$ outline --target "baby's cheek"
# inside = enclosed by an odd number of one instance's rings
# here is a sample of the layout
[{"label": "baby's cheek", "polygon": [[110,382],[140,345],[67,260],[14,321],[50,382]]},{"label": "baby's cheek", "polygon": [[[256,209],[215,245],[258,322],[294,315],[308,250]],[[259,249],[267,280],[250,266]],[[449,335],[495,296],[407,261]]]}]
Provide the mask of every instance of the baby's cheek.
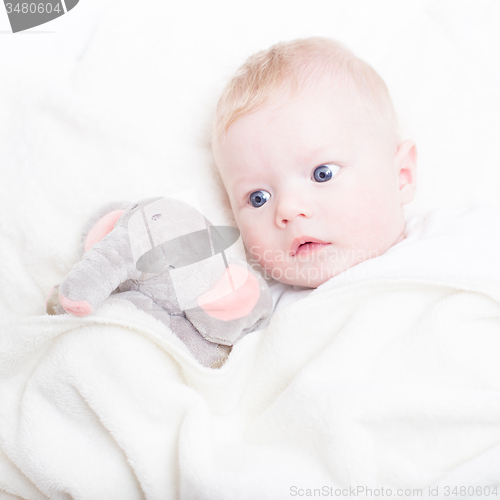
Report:
[{"label": "baby's cheek", "polygon": [[267,248],[260,242],[253,241],[247,248],[249,249],[250,253],[255,261],[264,269],[269,269],[273,267],[274,261],[274,252],[268,248]]},{"label": "baby's cheek", "polygon": [[343,241],[355,248],[373,251],[378,251],[387,237],[393,232],[392,228],[394,215],[380,199],[372,199],[369,196],[357,198],[364,200],[364,203],[358,203],[357,206],[352,206],[342,214],[339,219],[342,221],[340,229],[341,229],[340,241]]},{"label": "baby's cheek", "polygon": [[361,244],[368,250],[379,255],[383,254],[394,242],[397,235],[404,227],[400,227],[403,217],[401,213],[392,206],[381,204],[379,205],[374,205],[369,217],[367,220],[363,230],[359,236]]},{"label": "baby's cheek", "polygon": [[262,268],[270,273],[277,267],[280,267],[280,262],[283,262],[286,258],[281,250],[274,250],[270,248],[269,242],[260,237],[258,238],[248,238],[243,240],[252,257]]},{"label": "baby's cheek", "polygon": [[241,220],[238,226],[245,246],[255,260],[259,262],[263,257],[263,255],[267,247],[265,239],[263,236],[263,231],[258,231],[253,225],[242,223]]}]

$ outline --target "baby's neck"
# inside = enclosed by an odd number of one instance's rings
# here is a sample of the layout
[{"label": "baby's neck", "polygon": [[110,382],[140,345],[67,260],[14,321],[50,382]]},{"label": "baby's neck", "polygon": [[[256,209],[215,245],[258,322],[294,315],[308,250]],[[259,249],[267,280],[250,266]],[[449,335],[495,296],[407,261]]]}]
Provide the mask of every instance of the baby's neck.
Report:
[{"label": "baby's neck", "polygon": [[398,238],[394,243],[392,246],[393,246],[399,243],[405,239],[406,237],[405,233],[406,227],[406,225],[405,225],[402,232],[401,233]]}]

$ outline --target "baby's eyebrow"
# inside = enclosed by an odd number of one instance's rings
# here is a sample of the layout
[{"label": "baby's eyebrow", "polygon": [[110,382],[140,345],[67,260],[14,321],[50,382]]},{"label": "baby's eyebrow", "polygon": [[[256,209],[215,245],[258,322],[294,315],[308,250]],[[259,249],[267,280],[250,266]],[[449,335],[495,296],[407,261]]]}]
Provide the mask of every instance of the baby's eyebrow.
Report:
[{"label": "baby's eyebrow", "polygon": [[245,174],[234,178],[232,184],[232,189],[235,191],[241,191],[245,190],[254,189],[252,190],[260,189],[263,184],[264,184],[263,180],[260,175],[254,177],[245,172]]},{"label": "baby's eyebrow", "polygon": [[241,191],[241,195],[239,197],[244,201],[254,192],[259,190],[262,188],[251,188],[249,189],[245,189]]},{"label": "baby's eyebrow", "polygon": [[309,153],[305,159],[305,161],[315,165],[316,166],[327,163],[342,163],[341,158],[345,157],[345,153],[341,151],[340,147],[334,146],[328,146],[330,147],[316,149]]}]

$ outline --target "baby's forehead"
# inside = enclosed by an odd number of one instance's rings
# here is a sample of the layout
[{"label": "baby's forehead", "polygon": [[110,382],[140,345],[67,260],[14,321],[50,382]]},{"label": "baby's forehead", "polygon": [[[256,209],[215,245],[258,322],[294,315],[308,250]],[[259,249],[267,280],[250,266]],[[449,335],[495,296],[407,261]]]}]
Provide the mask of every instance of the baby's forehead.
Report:
[{"label": "baby's forehead", "polygon": [[[282,100],[268,103],[260,109],[248,114],[234,122],[223,139],[216,153],[216,161],[223,176],[227,173],[233,178],[236,173],[245,178],[251,177],[250,170],[263,175],[267,173],[266,169],[272,170],[272,166],[285,161],[291,165],[298,164],[309,165],[327,160],[350,162],[368,147],[379,148],[378,144],[382,144],[378,135],[376,126],[371,126],[358,107],[345,98],[329,99],[313,92],[308,92],[289,102]],[[231,165],[231,172],[226,170]]]},{"label": "baby's forehead", "polygon": [[[250,124],[254,122],[258,127],[262,126],[262,119],[271,122],[274,118],[286,115],[291,119],[299,120],[318,113],[318,108],[324,113],[336,113],[340,118],[345,117],[349,120],[360,117],[365,121],[375,118],[383,118],[380,108],[373,101],[373,96],[365,92],[349,79],[327,74],[320,74],[315,78],[309,78],[302,81],[294,79],[292,83],[283,82],[279,89],[267,96],[261,105],[240,116],[233,124],[244,121]],[[305,107],[299,104],[306,102]]]},{"label": "baby's forehead", "polygon": [[266,138],[270,134],[277,132],[281,134],[284,130],[288,130],[291,136],[302,133],[301,142],[315,137],[310,137],[309,130],[316,129],[320,123],[330,127],[335,124],[334,130],[339,128],[344,132],[350,131],[354,134],[361,128],[365,128],[378,112],[371,108],[360,91],[351,83],[324,80],[295,89],[286,89],[283,93],[270,96],[262,105],[240,117],[228,128],[224,142],[235,143],[252,141],[256,137]]},{"label": "baby's forehead", "polygon": [[[357,140],[361,141],[369,138],[389,144],[392,149],[400,143],[399,128],[396,116],[392,117],[391,111],[382,97],[366,88],[361,88],[354,81],[345,78],[330,76],[316,80],[309,80],[306,84],[293,92],[289,92],[284,96],[270,97],[263,107],[267,110],[269,117],[279,116],[287,108],[289,112],[290,126],[298,126],[302,125],[307,129],[309,125],[314,126],[314,120],[318,113],[323,114],[333,114],[344,135],[349,135],[353,141]],[[308,104],[301,107],[287,106],[295,100],[301,100]],[[310,108],[308,103],[314,103]]]},{"label": "baby's forehead", "polygon": [[[296,86],[286,87],[270,96],[258,107],[241,116],[233,122],[221,139],[219,147],[214,149],[217,163],[220,167],[220,160],[234,164],[241,164],[241,154],[249,155],[254,162],[259,162],[257,150],[267,158],[283,147],[287,153],[296,152],[294,159],[307,163],[314,160],[316,151],[320,157],[323,149],[332,151],[334,156],[347,156],[345,146],[339,146],[347,143],[364,145],[368,143],[390,144],[394,148],[391,133],[383,123],[383,115],[377,107],[370,104],[369,100],[353,81],[328,75],[315,79],[311,78]],[[330,135],[325,137],[324,130],[328,130]],[[225,168],[219,168],[223,176]],[[324,151],[325,156],[329,156],[328,151]],[[225,158],[221,158],[220,150]]]}]

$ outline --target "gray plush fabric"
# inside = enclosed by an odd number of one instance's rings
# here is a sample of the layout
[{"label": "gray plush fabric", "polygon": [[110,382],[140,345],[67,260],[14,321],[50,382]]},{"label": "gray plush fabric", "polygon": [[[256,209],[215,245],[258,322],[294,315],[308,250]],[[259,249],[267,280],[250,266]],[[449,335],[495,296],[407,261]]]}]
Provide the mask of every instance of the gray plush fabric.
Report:
[{"label": "gray plush fabric", "polygon": [[95,212],[88,220],[85,224],[82,231],[82,236],[78,251],[79,258],[82,258],[85,252],[84,246],[89,232],[96,224],[102,218],[109,213],[115,210],[123,209],[124,210],[132,206],[132,202],[122,201],[113,202],[103,206]]},{"label": "gray plush fabric", "polygon": [[[199,362],[205,366],[219,367],[227,357],[233,344],[245,334],[253,330],[272,312],[272,300],[266,281],[243,263],[212,257],[210,249],[221,249],[221,242],[214,239],[217,235],[210,223],[193,207],[176,199],[166,198],[150,198],[129,206],[110,233],[83,255],[49,300],[47,304],[47,312],[54,314],[67,312],[83,315],[96,310],[110,295],[131,301],[137,307],[167,324],[178,337],[182,339]],[[196,298],[210,291],[223,276],[229,264],[244,267],[257,280],[259,296],[251,311],[242,317],[226,320],[212,316],[197,304]],[[86,226],[82,243],[82,250],[87,234],[106,213],[123,207],[123,203],[115,203],[107,206],[94,215]],[[180,302],[192,304],[187,309]]]}]

